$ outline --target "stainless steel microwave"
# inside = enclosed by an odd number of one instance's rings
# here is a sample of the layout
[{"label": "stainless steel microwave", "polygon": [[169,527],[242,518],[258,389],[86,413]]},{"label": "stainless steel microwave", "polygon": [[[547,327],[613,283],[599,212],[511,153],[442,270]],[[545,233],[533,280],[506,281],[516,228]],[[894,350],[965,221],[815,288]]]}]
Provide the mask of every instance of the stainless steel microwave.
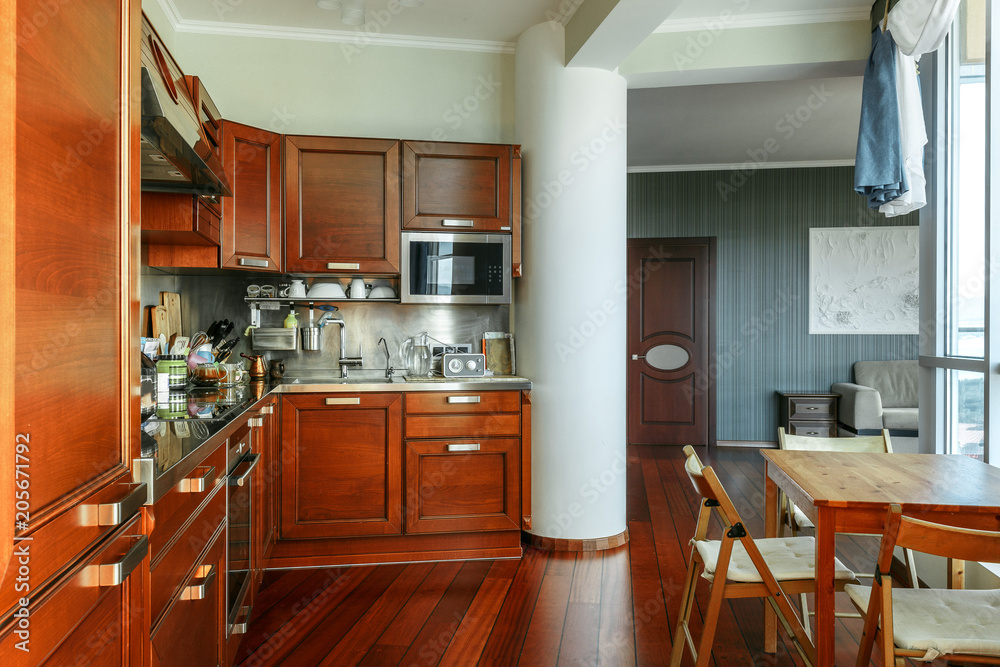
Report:
[{"label": "stainless steel microwave", "polygon": [[492,304],[511,304],[511,235],[500,234],[417,232],[402,232],[401,303]]}]

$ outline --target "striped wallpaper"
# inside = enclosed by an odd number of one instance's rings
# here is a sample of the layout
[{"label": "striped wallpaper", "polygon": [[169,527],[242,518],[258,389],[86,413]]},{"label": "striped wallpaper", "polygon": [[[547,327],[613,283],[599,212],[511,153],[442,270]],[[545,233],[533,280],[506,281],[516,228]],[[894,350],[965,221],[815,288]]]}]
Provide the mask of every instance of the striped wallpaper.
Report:
[{"label": "striped wallpaper", "polygon": [[897,226],[918,224],[917,214],[891,220],[868,211],[862,198],[853,192],[853,167],[835,168],[765,169],[748,175],[737,171],[631,174],[628,178],[628,233],[630,238],[715,236],[717,240],[718,283],[717,324],[717,439],[731,441],[776,441],[778,403],[775,390],[828,391],[833,382],[850,381],[853,361],[916,358],[919,337],[894,335],[809,335],[808,330],[808,232],[811,227]]}]

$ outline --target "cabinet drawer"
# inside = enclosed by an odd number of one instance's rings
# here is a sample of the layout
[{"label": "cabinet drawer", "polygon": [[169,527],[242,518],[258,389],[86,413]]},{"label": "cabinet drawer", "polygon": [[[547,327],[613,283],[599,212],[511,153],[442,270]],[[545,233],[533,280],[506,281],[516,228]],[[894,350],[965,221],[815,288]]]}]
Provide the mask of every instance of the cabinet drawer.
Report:
[{"label": "cabinet drawer", "polygon": [[154,504],[152,511],[155,522],[150,537],[151,564],[155,568],[164,549],[199,506],[206,501],[216,487],[224,484],[226,472],[226,441],[222,440],[197,468]]},{"label": "cabinet drawer", "polygon": [[208,666],[220,664],[220,639],[224,634],[222,625],[223,603],[223,594],[225,590],[225,531],[219,531],[204,556],[198,561],[198,565],[182,583],[182,592],[167,609],[158,625],[154,626],[151,636],[152,649],[160,665],[204,665]]},{"label": "cabinet drawer", "polygon": [[224,485],[216,486],[209,501],[185,527],[179,537],[170,547],[151,571],[151,609],[150,618],[154,627],[160,616],[189,573],[196,568],[198,558],[212,539],[217,529],[226,520],[226,495]]},{"label": "cabinet drawer", "polygon": [[819,437],[837,437],[837,427],[836,422],[828,421],[816,421],[801,420],[797,421],[788,421],[788,435],[793,435]]},{"label": "cabinet drawer", "polygon": [[[121,665],[131,642],[138,642],[143,631],[142,596],[143,564],[148,562],[147,542],[142,535],[141,521],[137,515],[85,560],[81,561],[56,581],[52,589],[41,594],[32,587],[28,652],[18,649],[16,644],[26,638],[17,636],[17,619],[11,619],[0,628],[0,664],[30,667],[37,665],[80,665],[113,667]],[[119,563],[119,576],[128,585],[109,577],[108,567]],[[19,546],[27,545],[30,558],[38,558],[37,543],[24,541]],[[10,566],[16,570],[17,554]]]},{"label": "cabinet drawer", "polygon": [[787,397],[788,420],[836,420],[836,413],[837,397]]},{"label": "cabinet drawer", "polygon": [[484,391],[482,392],[413,392],[406,394],[406,414],[498,413],[518,413],[520,409],[520,396],[518,391]]},{"label": "cabinet drawer", "polygon": [[495,413],[497,414],[467,415],[408,415],[405,420],[405,438],[435,438],[516,436],[520,436],[520,414],[513,414]]},{"label": "cabinet drawer", "polygon": [[520,440],[514,439],[457,439],[434,441],[407,441],[405,453],[406,479],[406,532],[411,533],[434,533],[491,530],[517,530],[519,526],[520,498]]},{"label": "cabinet drawer", "polygon": [[197,209],[195,223],[195,231],[209,241],[217,245],[221,242],[221,215],[213,210],[210,206],[200,199],[197,201]]}]

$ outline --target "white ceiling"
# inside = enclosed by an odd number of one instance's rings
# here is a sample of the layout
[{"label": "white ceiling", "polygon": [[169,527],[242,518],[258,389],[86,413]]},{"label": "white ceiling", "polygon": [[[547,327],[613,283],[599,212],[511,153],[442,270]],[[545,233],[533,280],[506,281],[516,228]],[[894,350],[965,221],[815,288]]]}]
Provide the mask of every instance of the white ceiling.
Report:
[{"label": "white ceiling", "polygon": [[[442,39],[453,39],[511,43],[527,28],[547,20],[569,19],[569,12],[559,13],[562,6],[574,11],[578,3],[570,0],[425,0],[422,7],[400,7],[395,16],[388,11],[389,0],[366,0],[368,24],[357,29],[370,33]],[[340,12],[321,9],[311,0],[158,0],[182,23],[216,23],[332,31],[350,31],[355,29],[340,22]]]},{"label": "white ceiling", "polygon": [[[861,76],[827,79],[783,81],[630,90],[628,101],[628,163],[631,170],[667,166],[673,170],[742,164],[753,158],[748,150],[768,167],[780,163],[803,163],[844,164],[853,161],[857,141],[862,81]],[[796,114],[800,117],[788,120],[785,114]],[[765,146],[773,150],[764,159]],[[818,91],[826,100],[812,96]],[[808,108],[809,103],[818,108],[814,111]]]}]

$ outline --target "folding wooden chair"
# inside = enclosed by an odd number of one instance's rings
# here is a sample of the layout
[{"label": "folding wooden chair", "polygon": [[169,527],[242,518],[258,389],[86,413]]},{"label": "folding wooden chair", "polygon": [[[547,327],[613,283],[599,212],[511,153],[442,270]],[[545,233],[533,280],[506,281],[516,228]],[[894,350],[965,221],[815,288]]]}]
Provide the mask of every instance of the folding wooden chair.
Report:
[{"label": "folding wooden chair", "polygon": [[852,601],[866,618],[856,665],[860,667],[869,665],[876,635],[880,635],[884,661],[887,667],[905,665],[905,657],[923,662],[938,659],[968,663],[1000,664],[1000,590],[894,589],[888,572],[895,546],[910,548],[916,551],[962,560],[1000,560],[1000,533],[951,527],[902,516],[900,505],[892,504],[889,510],[872,587],[849,585],[846,589]]},{"label": "folding wooden chair", "polygon": [[[815,651],[786,595],[814,590],[815,541],[813,537],[789,537],[754,540],[748,533],[735,507],[712,468],[704,466],[692,448],[688,446],[683,449],[686,456],[685,470],[702,499],[688,564],[679,619],[675,630],[670,665],[674,667],[680,664],[686,645],[690,650],[698,667],[710,664],[714,635],[723,599],[760,597],[768,600],[799,653],[808,665],[815,664]],[[699,574],[710,582],[710,602],[704,615],[702,635],[697,649],[689,628]],[[714,511],[721,520],[724,532],[721,540],[707,540],[710,519]],[[838,589],[855,577],[839,560],[835,564]]]},{"label": "folding wooden chair", "polygon": [[[784,450],[874,453],[893,453],[888,429],[883,429],[879,435],[838,438],[798,436],[786,434],[783,427],[779,427],[778,432],[779,448]],[[781,491],[779,498],[779,534],[784,534],[785,525],[789,526],[793,536],[797,536],[800,530],[815,527],[811,520]],[[911,587],[915,588],[919,586],[915,560],[910,550],[903,550]],[[800,606],[806,634],[811,637],[810,624],[804,620],[815,613],[809,611],[806,594],[801,594],[800,599]],[[835,617],[859,618],[859,615],[852,612],[836,612]]]}]

